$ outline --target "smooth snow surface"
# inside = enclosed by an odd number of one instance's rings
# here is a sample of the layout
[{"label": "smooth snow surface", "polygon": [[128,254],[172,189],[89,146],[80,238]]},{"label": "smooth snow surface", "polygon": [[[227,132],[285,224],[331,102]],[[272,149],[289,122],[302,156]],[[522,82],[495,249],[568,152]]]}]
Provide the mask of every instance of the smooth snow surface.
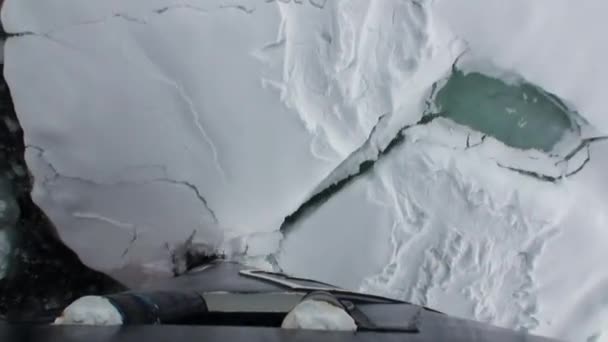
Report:
[{"label": "smooth snow surface", "polygon": [[[608,49],[603,41],[608,4],[600,0],[536,0],[336,1],[195,0],[5,0],[2,12],[3,28],[13,35],[5,45],[5,71],[28,147],[26,157],[35,179],[34,198],[57,225],[61,237],[89,266],[111,273],[137,264],[161,272],[173,248],[188,239],[214,246],[239,260],[422,304],[459,316],[564,339],[600,341],[608,335],[608,302],[607,195],[608,143],[597,138],[608,132],[602,91],[608,75]],[[523,80],[543,94],[554,94],[537,103],[527,90],[520,94],[516,79]],[[454,69],[462,70],[462,86],[449,88]],[[493,94],[476,82],[492,84]],[[312,198],[309,210],[297,210]]]},{"label": "smooth snow surface", "polygon": [[282,323],[281,327],[285,329],[299,329],[320,330],[343,331],[356,331],[357,327],[352,317],[344,310],[326,302],[313,300],[305,300],[294,307],[286,316]]},{"label": "smooth snow surface", "polygon": [[54,324],[67,324],[94,325],[121,325],[123,322],[122,316],[115,306],[106,298],[98,296],[86,296],[78,299],[65,308],[60,317],[56,318]]}]

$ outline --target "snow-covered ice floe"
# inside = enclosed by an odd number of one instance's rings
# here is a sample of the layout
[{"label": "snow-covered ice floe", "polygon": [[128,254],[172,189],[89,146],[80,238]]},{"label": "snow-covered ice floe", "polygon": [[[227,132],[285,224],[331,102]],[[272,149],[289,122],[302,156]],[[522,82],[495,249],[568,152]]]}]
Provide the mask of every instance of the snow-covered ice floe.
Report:
[{"label": "snow-covered ice floe", "polygon": [[61,238],[88,266],[113,274],[137,264],[153,272],[167,272],[172,249],[190,238],[236,259],[415,302],[453,314],[539,334],[574,340],[601,340],[608,321],[606,249],[608,142],[603,140],[608,128],[602,95],[604,79],[608,79],[607,49],[600,38],[607,26],[601,17],[608,5],[599,0],[569,1],[480,0],[392,1],[343,0],[329,1],[146,0],[108,1],[48,0],[5,0],[2,11],[2,23],[9,36],[5,49],[5,73],[25,135],[28,163],[35,179],[34,198],[57,225]]}]

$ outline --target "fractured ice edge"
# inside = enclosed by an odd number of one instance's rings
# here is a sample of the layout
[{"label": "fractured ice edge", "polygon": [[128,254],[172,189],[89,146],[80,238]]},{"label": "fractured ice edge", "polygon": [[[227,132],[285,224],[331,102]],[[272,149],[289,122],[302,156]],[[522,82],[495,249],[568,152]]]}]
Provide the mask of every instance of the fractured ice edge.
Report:
[{"label": "fractured ice edge", "polygon": [[[436,119],[444,118],[463,126],[470,131],[460,146],[453,146],[464,150],[477,147],[491,137],[503,143],[506,147],[521,150],[524,155],[526,150],[536,150],[540,156],[544,157],[545,170],[509,165],[510,161],[495,160],[498,166],[523,175],[535,178],[541,181],[556,182],[579,173],[591,159],[589,145],[596,142],[608,139],[608,136],[580,137],[580,125],[586,125],[578,113],[569,109],[558,97],[537,86],[521,80],[514,84],[476,72],[466,73],[456,67],[456,62],[449,77],[434,84],[426,101],[427,107],[421,118],[416,123],[403,126],[392,139],[382,141],[377,137],[382,135],[383,124],[391,113],[381,116],[363,145],[353,152],[314,189],[308,201],[304,202],[295,212],[285,218],[281,231],[288,230],[290,225],[302,216],[322,204],[346,185],[373,169],[375,163],[381,158],[386,158],[394,148],[404,143],[409,129],[432,123]],[[573,166],[567,167],[568,162],[579,154],[585,154],[584,159]],[[478,136],[475,142],[471,141],[472,134]]]},{"label": "fractured ice edge", "polygon": [[24,160],[23,132],[16,117],[8,87],[3,76],[0,81],[0,247],[0,316],[9,320],[37,320],[47,317],[53,317],[72,301],[79,297],[87,294],[108,293],[123,289],[122,285],[103,274],[88,268],[82,264],[76,254],[63,245],[57,237],[55,228],[48,218],[32,200],[30,195],[32,180]]}]

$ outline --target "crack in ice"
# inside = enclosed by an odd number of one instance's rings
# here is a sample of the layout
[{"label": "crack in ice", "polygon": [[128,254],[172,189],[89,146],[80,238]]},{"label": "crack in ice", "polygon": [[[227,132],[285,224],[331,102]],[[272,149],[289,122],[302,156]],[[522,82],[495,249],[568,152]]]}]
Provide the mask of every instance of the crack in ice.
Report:
[{"label": "crack in ice", "polygon": [[131,240],[130,240],[128,245],[125,249],[121,255],[122,258],[126,257],[130,250],[137,240],[138,236],[138,230],[136,226],[133,229],[133,234]]},{"label": "crack in ice", "polygon": [[[554,183],[556,183],[561,180],[572,176],[578,173],[590,162],[591,158],[590,149],[589,145],[585,145],[586,147],[586,152],[587,156],[578,168],[570,172],[563,174],[559,176],[553,176],[533,171],[512,167],[504,165],[498,162],[496,164],[500,167],[520,174],[526,176],[534,178],[543,181]],[[568,161],[564,159],[560,162]]]},{"label": "crack in ice", "polygon": [[77,212],[72,213],[72,216],[79,219],[83,219],[99,221],[105,223],[107,223],[113,226],[118,228],[131,230],[135,228],[135,225],[131,223],[127,223],[95,213],[87,212],[81,212],[77,211]]},{"label": "crack in ice", "polygon": [[[370,171],[378,160],[387,155],[396,147],[403,143],[405,139],[405,133],[408,129],[418,126],[425,125],[440,117],[446,117],[444,112],[424,114],[418,122],[402,127],[384,148],[378,145],[376,135],[378,127],[385,119],[386,114],[381,116],[364,143],[347,157],[323,179],[306,200],[293,212],[285,218],[280,228],[283,233],[298,220],[316,209],[354,180]],[[591,161],[589,145],[594,142],[608,139],[608,135],[590,138],[584,139],[579,145],[556,163],[567,162],[583,148],[587,147],[587,156],[580,166],[574,170],[558,177],[544,174],[537,172],[508,166],[495,162],[499,167],[527,176],[554,183],[561,179],[573,176],[581,171]],[[465,150],[480,146],[485,142],[487,135],[483,134],[479,142],[471,144],[469,133],[466,140]],[[353,166],[353,159],[363,159]],[[433,87],[432,92],[437,89]],[[386,120],[391,120],[389,116]]]},{"label": "crack in ice", "polygon": [[215,145],[200,120],[201,116],[196,107],[192,99],[180,85],[176,82],[165,77],[161,77],[162,81],[167,83],[176,89],[179,95],[182,99],[187,105],[192,117],[193,122],[202,137],[209,147],[211,151],[213,160],[216,167],[219,173],[223,180],[226,180],[227,176],[219,160],[219,154]]},{"label": "crack in ice", "polygon": [[567,154],[563,158],[561,161],[556,162],[555,166],[556,165],[562,162],[568,161],[578,153],[579,151],[593,143],[598,141],[607,140],[608,136],[598,136],[596,137],[586,138],[581,140],[580,144]]},{"label": "crack in ice", "polygon": [[[144,185],[154,183],[165,183],[184,186],[190,189],[211,216],[214,223],[219,223],[218,219],[214,210],[211,209],[208,202],[196,185],[188,181],[174,179],[168,176],[168,172],[165,165],[139,165],[134,167],[153,167],[161,170],[163,176],[144,180],[120,180],[113,182],[100,182],[85,178],[61,174],[52,163],[48,161],[44,155],[45,151],[42,147],[30,144],[25,146],[26,149],[32,149],[37,151],[37,155],[49,168],[52,174],[51,178],[46,178],[42,183],[43,186],[48,186],[50,185],[59,179],[66,179],[94,186],[113,186],[136,185]],[[125,170],[133,168],[133,166],[122,169]]]},{"label": "crack in ice", "polygon": [[[327,0],[309,0],[310,5],[319,9],[324,9],[325,6],[327,2]],[[268,0],[264,1],[267,3],[271,3],[279,1],[283,3],[288,4],[292,1],[290,0]],[[293,2],[296,4],[303,4],[303,0],[294,0]]]},{"label": "crack in ice", "polygon": [[482,135],[479,142],[472,144],[470,142],[471,135],[469,134],[467,134],[466,145],[465,150],[468,149],[476,147],[482,145],[487,137],[486,133]]},{"label": "crack in ice", "polygon": [[84,212],[75,212],[71,215],[78,219],[99,221],[100,222],[112,225],[112,226],[123,229],[131,230],[132,236],[127,246],[121,254],[121,258],[125,258],[136,241],[138,237],[138,226],[132,223],[128,223],[124,222],[105,216],[96,213]]},{"label": "crack in ice", "polygon": [[[201,136],[208,146],[211,152],[214,163],[219,173],[223,180],[227,179],[226,173],[220,163],[218,150],[201,121],[201,116],[196,107],[192,99],[178,83],[166,77],[160,77],[160,80],[166,83],[174,88],[180,97],[186,104],[191,115],[194,123]],[[77,48],[69,46],[69,44],[51,35],[56,32],[73,28],[80,26],[91,25],[102,23],[112,18],[118,18],[132,22],[136,22],[142,24],[147,24],[146,20],[131,15],[127,13],[115,13],[109,16],[99,19],[90,20],[64,27],[53,29],[46,32],[40,33],[32,31],[27,31],[12,33],[6,33],[6,38],[30,36],[39,36],[50,40],[64,47],[78,50]],[[196,10],[203,12],[210,12],[214,10],[233,8],[243,11],[247,13],[252,13],[255,9],[255,7],[249,9],[241,5],[223,5],[217,8],[208,10],[203,8],[188,4],[178,4],[180,5],[168,6],[150,11],[159,15],[166,12],[174,9],[185,8]]]},{"label": "crack in ice", "polygon": [[162,14],[169,11],[177,9],[189,9],[205,13],[209,13],[216,10],[227,9],[236,9],[242,11],[247,14],[251,14],[257,10],[255,6],[249,8],[243,5],[221,5],[213,10],[207,9],[189,4],[178,4],[176,5],[168,6],[158,9],[152,11],[158,14]]},{"label": "crack in ice", "polygon": [[[378,160],[387,155],[397,146],[401,144],[405,141],[405,131],[416,126],[425,125],[442,116],[443,113],[436,113],[422,116],[420,120],[413,124],[406,125],[399,129],[396,135],[388,142],[384,148],[377,146],[376,139],[377,126],[384,121],[383,118],[389,114],[382,115],[366,140],[358,149],[353,152],[328,175],[319,185],[309,198],[305,201],[293,212],[285,218],[280,228],[281,231],[285,231],[296,221],[302,217],[313,211],[346,186],[356,179],[370,171]],[[370,158],[366,158],[351,169],[352,159],[361,158],[362,154],[370,153],[371,150],[374,155]],[[336,179],[332,179],[337,174],[344,174],[344,176]],[[318,188],[325,184],[324,188]]]},{"label": "crack in ice", "polygon": [[[63,26],[61,26],[42,32],[37,32],[28,30],[19,32],[3,32],[2,37],[3,39],[10,38],[16,38],[24,36],[33,35],[41,36],[51,38],[52,34],[82,26],[101,24],[111,19],[116,18],[131,22],[142,24],[146,24],[149,22],[141,16],[145,17],[145,13],[134,15],[127,12],[117,12],[95,19],[91,19]],[[244,5],[223,5],[213,8],[206,8],[186,3],[182,3],[153,9],[147,11],[148,14],[162,15],[173,10],[182,9],[187,9],[207,14],[220,10],[233,9],[241,11],[247,14],[255,13],[256,7],[248,7]]]},{"label": "crack in ice", "polygon": [[601,141],[608,140],[608,136],[598,136],[589,138],[582,139],[580,143],[568,153],[554,164],[556,166],[563,163],[567,163],[582,150],[586,148],[586,157],[580,165],[575,170],[568,172],[566,172],[559,176],[553,176],[533,171],[507,166],[497,162],[497,165],[502,168],[530,177],[543,181],[554,183],[558,182],[558,181],[575,175],[584,169],[584,168],[591,160],[591,155],[590,148],[591,144]]}]

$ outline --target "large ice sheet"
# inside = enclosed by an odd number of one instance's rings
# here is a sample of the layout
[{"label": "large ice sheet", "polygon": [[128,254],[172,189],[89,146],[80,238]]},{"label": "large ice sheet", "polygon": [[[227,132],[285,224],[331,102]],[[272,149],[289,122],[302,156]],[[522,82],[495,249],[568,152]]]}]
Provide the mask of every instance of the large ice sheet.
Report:
[{"label": "large ice sheet", "polygon": [[[298,205],[308,190],[337,160],[339,153],[323,160],[316,157],[310,147],[314,139],[325,140],[305,128],[297,112],[285,105],[277,90],[264,80],[283,80],[281,59],[255,55],[261,48],[276,41],[281,19],[277,5],[265,4],[252,13],[234,7],[222,8],[212,14],[189,7],[178,7],[159,13],[147,10],[131,12],[129,17],[99,15],[103,20],[91,22],[91,15],[77,15],[77,19],[57,20],[46,27],[68,26],[45,36],[34,34],[8,40],[5,73],[12,89],[19,118],[26,132],[26,144],[31,145],[27,156],[37,182],[36,200],[60,226],[62,238],[79,253],[88,265],[105,269],[120,266],[123,262],[148,260],[151,252],[160,253],[165,242],[183,241],[196,229],[200,240],[218,245],[222,233],[245,234],[252,231],[276,230],[284,215]],[[12,8],[36,14],[45,9],[8,1],[3,14],[10,19]],[[140,227],[132,247],[125,256],[119,258],[135,234],[131,227]],[[102,240],[107,257],[101,258],[95,247]],[[17,27],[8,26],[8,30],[29,30],[26,20]],[[71,7],[91,11],[88,5],[73,3]],[[63,2],[52,2],[56,12],[62,12]],[[104,228],[115,232],[98,241]]]},{"label": "large ice sheet", "polygon": [[[278,257],[279,265],[286,271],[313,277],[348,287],[396,297],[432,307],[448,313],[517,329],[523,329],[555,337],[582,340],[602,330],[605,314],[601,281],[607,277],[600,260],[608,256],[601,246],[605,238],[602,220],[606,207],[606,200],[589,198],[591,190],[582,191],[580,185],[599,181],[588,174],[605,168],[602,162],[591,162],[581,173],[558,185],[523,176],[498,166],[488,152],[505,160],[512,158],[516,151],[506,152],[507,146],[487,140],[479,146],[466,149],[466,129],[438,123],[410,130],[407,140],[377,162],[373,170],[336,195],[292,229],[285,239]],[[460,136],[451,142],[434,138],[449,134]],[[592,157],[602,158],[600,152],[592,149]],[[588,289],[580,288],[580,280],[590,285]],[[344,266],[349,272],[335,272]],[[361,249],[359,238],[366,240]]]},{"label": "large ice sheet", "polygon": [[[606,143],[598,142],[589,148],[589,162],[576,174],[556,183],[546,182],[579,168],[585,155],[584,149],[566,163],[558,162],[540,151],[511,149],[491,138],[481,140],[482,134],[443,120],[436,120],[432,124],[407,130],[405,143],[381,158],[370,172],[330,199],[325,206],[334,207],[341,203],[351,203],[358,216],[367,218],[359,225],[341,210],[338,218],[328,215],[324,206],[296,225],[286,238],[278,255],[279,265],[288,271],[306,274],[352,287],[394,296],[434,307],[449,313],[565,339],[597,341],[606,338],[605,281],[607,275],[602,262],[608,255],[602,246],[606,238],[605,225],[607,203],[602,176],[606,169]],[[594,19],[603,3],[588,1],[574,7],[564,2],[435,1],[433,14],[467,46],[465,56],[484,63],[471,65],[495,78],[496,68],[520,75],[544,89],[557,95],[590,122],[581,129],[583,135],[600,135],[606,131],[601,92],[607,70],[603,62],[605,50],[599,39],[601,19]],[[374,276],[359,281],[339,272],[332,272],[337,266],[331,262],[305,262],[306,258],[351,256],[345,265],[372,269],[377,257],[381,261],[387,248],[393,251],[388,265]],[[368,236],[368,253],[361,253],[356,244],[352,248],[335,236]],[[381,239],[388,213],[374,209],[383,201],[394,223],[390,240]],[[569,137],[558,146],[562,153],[577,146]],[[316,250],[307,249],[297,241],[315,241]],[[321,226],[333,232],[320,241]],[[575,19],[577,25],[562,25]],[[538,175],[551,175],[542,181]]]},{"label": "large ice sheet", "polygon": [[[36,180],[35,199],[58,225],[62,239],[90,266],[104,270],[168,257],[164,245],[182,242],[196,229],[196,239],[221,247],[225,239],[278,230],[284,218],[297,209],[342,160],[363,144],[380,117],[390,112],[394,125],[415,122],[422,112],[401,109],[420,103],[425,89],[448,68],[453,58],[451,50],[437,51],[430,41],[429,20],[418,3],[350,1],[332,2],[311,2],[139,1],[85,3],[55,0],[39,5],[33,1],[6,1],[2,12],[4,26],[11,36],[7,43],[5,75],[12,90],[18,115],[26,133],[27,159]],[[423,56],[428,62],[426,68],[418,67]],[[393,22],[379,20],[392,14]]]},{"label": "large ice sheet", "polygon": [[[519,150],[443,118],[426,122],[420,119],[433,84],[448,75],[459,53],[515,74],[557,96],[589,122],[581,134],[597,136],[608,130],[603,113],[602,82],[608,75],[605,44],[601,43],[603,1],[585,0],[574,6],[569,1],[366,1],[273,1],[141,0],[84,2],[73,0],[6,0],[2,12],[3,26],[13,36],[7,41],[5,71],[26,136],[28,164],[36,178],[34,197],[57,224],[61,237],[91,267],[105,270],[168,259],[165,245],[184,241],[197,229],[196,239],[244,256],[248,260],[342,285],[406,299],[464,317],[568,339],[601,339],[607,316],[604,307],[607,275],[602,263],[608,256],[603,248],[606,202],[602,176],[607,168],[605,143],[592,143],[588,162],[583,148],[567,163],[539,150]],[[283,219],[335,182],[360,172],[359,164],[367,160],[366,173],[329,197],[320,207],[285,225]],[[557,144],[567,152],[581,141],[577,136]],[[582,170],[564,181],[559,177],[583,166]],[[281,242],[280,226],[287,233]]]}]

